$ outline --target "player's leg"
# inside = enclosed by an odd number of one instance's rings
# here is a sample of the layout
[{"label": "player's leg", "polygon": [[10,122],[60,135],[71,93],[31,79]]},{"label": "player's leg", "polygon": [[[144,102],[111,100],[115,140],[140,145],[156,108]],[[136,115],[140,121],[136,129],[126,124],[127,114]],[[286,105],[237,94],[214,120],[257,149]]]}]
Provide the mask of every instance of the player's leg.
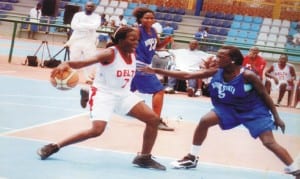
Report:
[{"label": "player's leg", "polygon": [[260,140],[262,141],[263,145],[271,151],[287,166],[285,169],[286,172],[290,174],[296,175],[300,175],[300,168],[294,162],[292,158],[286,149],[277,143],[273,135],[272,131],[266,131],[259,135]]},{"label": "player's leg", "polygon": [[171,165],[175,168],[186,168],[184,169],[194,168],[197,166],[198,158],[198,156],[200,152],[200,148],[202,144],[206,138],[208,131],[209,128],[218,124],[219,124],[219,118],[214,111],[210,111],[205,115],[201,118],[194,132],[193,140],[193,144],[191,147],[191,151],[185,156],[180,160],[171,163]]},{"label": "player's leg", "polygon": [[54,153],[56,153],[59,149],[68,145],[80,142],[88,139],[91,138],[99,136],[102,134],[105,128],[107,123],[106,121],[96,120],[92,122],[92,124],[91,128],[83,130],[64,139],[56,143],[52,143],[44,146],[37,151],[38,154],[41,158],[43,160],[47,158]]},{"label": "player's leg", "polygon": [[87,129],[82,130],[68,137],[63,139],[56,143],[52,143],[45,146],[38,150],[38,155],[40,155],[41,159],[45,159],[49,157],[51,155],[56,152],[61,148],[68,145],[86,140],[90,138],[96,137],[101,135],[103,132],[107,124],[107,121],[110,119],[115,107],[117,101],[114,95],[101,92],[97,91],[94,91],[94,95],[91,95],[91,100],[93,100],[91,107],[90,115],[92,123],[91,127]]},{"label": "player's leg", "polygon": [[299,103],[300,99],[300,80],[299,80],[296,87],[295,91],[294,104],[295,109],[296,108],[298,103]]},{"label": "player's leg", "polygon": [[265,87],[267,91],[268,94],[270,94],[271,90],[271,86],[272,84],[270,80],[271,79],[266,79],[265,83]]},{"label": "player's leg", "polygon": [[134,158],[133,163],[141,167],[146,168],[152,168],[162,170],[167,170],[164,166],[152,159],[151,154],[152,149],[154,145],[157,135],[158,125],[160,120],[157,114],[156,114],[143,102],[139,102],[132,108],[128,114],[138,119],[146,124],[146,126],[143,135],[143,141],[141,153],[137,156]]},{"label": "player's leg", "polygon": [[279,86],[279,94],[277,102],[278,106],[282,100],[283,97],[285,93],[287,88],[287,84],[285,83],[281,83]]},{"label": "player's leg", "polygon": [[[152,108],[155,113],[159,116],[161,116],[162,108],[163,108],[164,98],[164,92],[162,89],[161,91],[155,92],[152,96]],[[174,131],[174,128],[170,128],[161,118],[160,121],[160,122],[158,126],[158,129],[166,131]]]}]

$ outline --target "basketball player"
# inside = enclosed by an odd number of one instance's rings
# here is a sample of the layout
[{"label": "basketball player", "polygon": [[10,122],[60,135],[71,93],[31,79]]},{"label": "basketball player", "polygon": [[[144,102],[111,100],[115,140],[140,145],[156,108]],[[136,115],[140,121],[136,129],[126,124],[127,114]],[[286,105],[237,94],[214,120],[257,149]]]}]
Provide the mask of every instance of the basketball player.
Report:
[{"label": "basketball player", "polygon": [[[141,70],[145,72],[150,72],[182,79],[205,78],[212,76],[209,88],[212,102],[214,108],[202,117],[194,133],[193,144],[190,153],[182,159],[171,163],[176,168],[195,168],[197,165],[199,152],[208,133],[209,128],[218,125],[224,130],[228,130],[240,125],[244,125],[249,131],[250,135],[254,138],[259,138],[264,146],[271,151],[286,165],[285,172],[289,174],[300,175],[300,169],[296,162],[294,162],[287,150],[277,143],[273,135],[272,130],[280,127],[283,133],[285,129],[284,121],[280,118],[276,108],[271,98],[265,89],[259,77],[252,71],[242,67],[243,57],[239,49],[233,46],[224,46],[219,49],[215,63],[216,67],[194,72],[171,71],[160,69],[153,69],[149,67]],[[211,57],[207,62],[213,62]],[[272,114],[274,119],[272,119]]]},{"label": "basketball player", "polygon": [[[156,50],[160,49],[164,47],[172,41],[172,36],[165,37],[165,38],[161,43],[158,37],[157,33],[152,26],[155,22],[155,17],[153,11],[147,8],[139,7],[134,10],[133,14],[136,18],[136,20],[139,25],[137,28],[138,34],[140,38],[138,46],[136,50],[137,61],[137,65],[150,65]],[[137,72],[132,82],[131,86],[131,90],[134,91],[138,90],[139,92],[147,94],[152,94],[152,108],[157,115],[161,116],[162,107],[163,107],[164,90],[163,86],[157,77],[153,74],[148,74]],[[161,120],[159,125],[159,129],[167,131],[173,131],[174,129],[167,126],[165,122]]]},{"label": "basketball player", "polygon": [[[62,64],[53,70],[51,75],[53,76],[64,71],[71,67],[77,69],[96,64],[96,73],[94,81],[91,87],[90,106],[90,118],[92,122],[92,127],[81,131],[62,140],[56,143],[52,143],[45,146],[38,150],[38,155],[40,155],[41,159],[45,159],[63,147],[91,138],[100,136],[104,131],[114,111],[115,113],[126,114],[135,117],[146,124],[143,136],[142,151],[137,155],[133,161],[134,164],[144,168],[152,168],[160,170],[166,170],[165,166],[164,166],[152,159],[151,152],[157,136],[157,129],[159,122],[159,116],[155,113],[144,103],[142,99],[130,91],[130,84],[135,73],[136,65],[136,61],[134,52],[138,43],[138,36],[135,30],[132,28],[124,26],[116,30],[112,37],[112,44],[109,45],[110,47],[97,53],[93,56],[80,61],[70,61]],[[121,133],[119,137],[123,137]]]}]

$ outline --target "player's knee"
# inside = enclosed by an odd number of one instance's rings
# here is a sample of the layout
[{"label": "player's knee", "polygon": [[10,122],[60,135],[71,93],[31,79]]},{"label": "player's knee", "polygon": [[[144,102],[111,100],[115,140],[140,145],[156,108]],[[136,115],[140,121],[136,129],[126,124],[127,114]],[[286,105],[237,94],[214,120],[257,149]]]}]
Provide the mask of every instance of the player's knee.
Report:
[{"label": "player's knee", "polygon": [[104,129],[98,128],[92,128],[90,131],[89,135],[91,136],[89,137],[97,137],[101,135],[104,131]]},{"label": "player's knee", "polygon": [[146,121],[146,124],[154,127],[158,127],[158,126],[160,122],[160,118],[156,115],[154,115],[148,118],[149,120]]},{"label": "player's knee", "polygon": [[276,145],[277,144],[275,140],[271,139],[264,139],[266,140],[262,140],[262,144],[267,148],[270,149],[275,147]]},{"label": "player's knee", "polygon": [[99,136],[104,132],[105,128],[106,125],[101,124],[101,125],[94,124],[90,130],[89,134],[91,138],[92,137],[96,137]]},{"label": "player's knee", "polygon": [[204,116],[200,119],[200,121],[198,126],[202,128],[205,127],[203,128],[207,128],[211,126],[211,122],[210,118],[208,118]]}]

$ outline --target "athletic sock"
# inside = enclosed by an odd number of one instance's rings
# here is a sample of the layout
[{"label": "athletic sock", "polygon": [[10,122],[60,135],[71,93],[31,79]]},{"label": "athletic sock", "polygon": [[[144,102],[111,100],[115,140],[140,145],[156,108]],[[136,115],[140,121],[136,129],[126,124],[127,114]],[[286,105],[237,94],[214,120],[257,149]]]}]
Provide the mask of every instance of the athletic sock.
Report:
[{"label": "athletic sock", "polygon": [[195,156],[196,158],[198,156],[200,152],[200,147],[202,146],[198,145],[192,145],[191,148],[190,154]]}]

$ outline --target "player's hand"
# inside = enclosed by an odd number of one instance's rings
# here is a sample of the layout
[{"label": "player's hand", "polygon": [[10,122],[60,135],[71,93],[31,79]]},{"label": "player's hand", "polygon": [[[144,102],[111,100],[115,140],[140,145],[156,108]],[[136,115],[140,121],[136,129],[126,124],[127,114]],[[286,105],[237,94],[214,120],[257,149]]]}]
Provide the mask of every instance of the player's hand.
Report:
[{"label": "player's hand", "polygon": [[204,63],[204,67],[207,69],[212,68],[217,68],[217,63],[214,56],[211,56],[207,58]]},{"label": "player's hand", "polygon": [[283,121],[283,119],[282,121],[279,117],[278,119],[275,119],[274,123],[277,131],[278,128],[279,126],[283,134],[285,131],[285,123]]},{"label": "player's hand", "polygon": [[70,66],[66,63],[62,63],[59,65],[51,71],[51,77],[53,78],[58,74],[60,74],[64,72],[65,71],[69,70],[70,68]]}]

